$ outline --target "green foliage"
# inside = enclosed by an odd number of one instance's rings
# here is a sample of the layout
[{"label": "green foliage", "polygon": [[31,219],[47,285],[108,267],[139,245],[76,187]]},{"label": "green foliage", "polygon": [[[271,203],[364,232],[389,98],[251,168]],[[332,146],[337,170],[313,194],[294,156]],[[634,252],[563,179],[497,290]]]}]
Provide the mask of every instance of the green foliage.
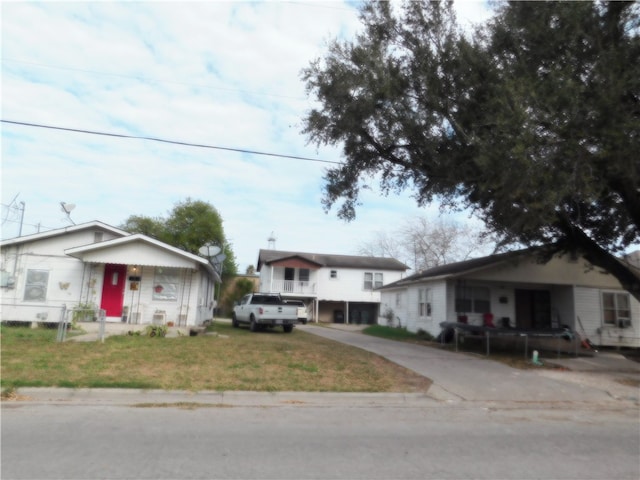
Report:
[{"label": "green foliage", "polygon": [[370,335],[389,339],[398,340],[411,340],[417,338],[416,334],[408,331],[405,327],[397,327],[378,325],[372,325],[367,327],[363,331],[363,333]]},{"label": "green foliage", "polygon": [[253,292],[255,287],[254,283],[250,280],[246,278],[238,278],[234,283],[233,287],[230,293],[226,295],[224,303],[222,306],[223,311],[227,312],[231,312],[233,310],[233,306],[236,301],[241,299],[245,295]]},{"label": "green foliage", "polygon": [[503,245],[547,245],[545,258],[556,252],[581,252],[592,264],[605,268],[640,299],[640,278],[613,256],[640,240],[640,138],[638,127],[640,123],[640,4],[617,2],[498,2],[494,18],[479,27],[473,39],[461,34],[450,2],[408,1],[394,15],[388,2],[365,2],[360,13],[364,31],[352,42],[333,41],[325,57],[314,62],[302,72],[309,92],[320,104],[305,117],[304,132],[314,144],[343,145],[345,162],[327,172],[323,203],[327,210],[340,201],[339,217],[353,219],[361,190],[368,188],[373,177],[379,178],[383,194],[413,188],[419,206],[436,200],[449,209],[471,208]]},{"label": "green foliage", "polygon": [[133,215],[128,218],[120,228],[131,233],[142,233],[188,252],[196,254],[201,247],[207,244],[217,245],[223,248],[226,257],[224,261],[222,270],[223,280],[235,275],[238,271],[234,253],[230,245],[228,245],[224,234],[221,217],[217,210],[210,204],[206,202],[188,198],[184,201],[176,203],[166,219],[161,217],[153,218]]},{"label": "green foliage", "polygon": [[168,331],[168,327],[165,325],[148,325],[144,330],[144,335],[150,337],[165,337]]}]

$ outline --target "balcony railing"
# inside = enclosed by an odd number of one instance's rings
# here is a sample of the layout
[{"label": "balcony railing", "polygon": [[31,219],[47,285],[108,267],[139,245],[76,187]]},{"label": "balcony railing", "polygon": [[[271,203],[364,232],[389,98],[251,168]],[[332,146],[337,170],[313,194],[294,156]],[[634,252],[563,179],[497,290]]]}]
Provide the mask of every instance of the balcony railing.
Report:
[{"label": "balcony railing", "polygon": [[316,294],[316,287],[315,283],[311,283],[307,281],[291,280],[273,280],[271,286],[271,291],[274,292],[284,293],[303,294]]}]

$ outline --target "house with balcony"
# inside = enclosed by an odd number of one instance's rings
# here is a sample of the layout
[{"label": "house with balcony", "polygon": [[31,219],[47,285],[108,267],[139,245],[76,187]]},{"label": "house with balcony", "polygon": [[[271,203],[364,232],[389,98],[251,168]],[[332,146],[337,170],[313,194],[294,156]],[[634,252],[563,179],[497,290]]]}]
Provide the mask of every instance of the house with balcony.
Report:
[{"label": "house with balcony", "polygon": [[284,299],[303,300],[307,308],[309,321],[335,323],[376,324],[380,313],[380,304],[381,294],[377,289],[387,284],[402,280],[408,267],[394,258],[323,254],[260,249],[257,263],[257,271],[260,275],[259,292],[280,293]]}]

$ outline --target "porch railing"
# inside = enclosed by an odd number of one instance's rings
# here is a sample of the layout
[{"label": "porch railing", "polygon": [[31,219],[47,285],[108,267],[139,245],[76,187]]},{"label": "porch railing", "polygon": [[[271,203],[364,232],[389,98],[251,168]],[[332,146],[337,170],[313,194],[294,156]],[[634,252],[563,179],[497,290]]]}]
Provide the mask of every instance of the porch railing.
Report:
[{"label": "porch railing", "polygon": [[271,291],[274,292],[284,293],[305,294],[316,294],[316,284],[307,281],[291,280],[273,280],[271,286]]}]

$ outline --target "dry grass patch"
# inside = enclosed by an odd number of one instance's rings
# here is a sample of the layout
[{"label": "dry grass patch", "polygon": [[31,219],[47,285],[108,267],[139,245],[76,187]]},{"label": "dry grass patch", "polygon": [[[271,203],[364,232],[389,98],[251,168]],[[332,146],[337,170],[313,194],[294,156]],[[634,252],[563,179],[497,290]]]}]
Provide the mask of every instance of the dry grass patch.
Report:
[{"label": "dry grass patch", "polygon": [[208,336],[165,338],[123,335],[108,337],[105,342],[55,342],[56,331],[2,326],[1,385],[5,388],[28,386],[53,386],[77,388],[150,388],[199,391],[206,390],[353,392],[425,392],[430,386],[429,380],[373,354],[296,330],[289,335],[278,330],[254,333],[244,329],[233,329],[227,324],[214,324],[214,330],[228,337]]}]

